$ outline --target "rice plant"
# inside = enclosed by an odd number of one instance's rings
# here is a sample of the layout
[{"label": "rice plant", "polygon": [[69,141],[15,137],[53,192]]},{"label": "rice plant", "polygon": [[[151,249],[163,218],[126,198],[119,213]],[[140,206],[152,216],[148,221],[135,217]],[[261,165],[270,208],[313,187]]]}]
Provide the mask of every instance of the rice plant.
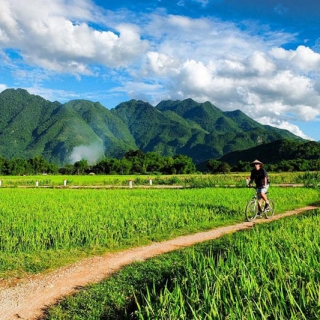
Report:
[{"label": "rice plant", "polygon": [[226,239],[225,249],[218,254],[210,249],[202,252],[196,251],[190,255],[183,270],[179,270],[173,277],[174,281],[166,285],[159,291],[156,286],[148,287],[143,295],[144,301],[137,301],[138,307],[134,318],[139,319],[274,319],[320,319],[320,235],[319,231],[320,219],[320,210],[316,210],[307,216],[279,221],[271,225],[258,227],[251,231],[236,234]]},{"label": "rice plant", "polygon": [[[0,223],[0,273],[17,269],[35,272],[51,267],[56,259],[60,260],[65,256],[71,259],[73,255],[81,257],[85,254],[90,255],[123,248],[141,245],[199,231],[207,230],[220,226],[244,221],[244,207],[252,192],[246,188],[238,189],[210,188],[200,189],[165,190],[150,189],[102,190],[45,189],[5,188],[1,190]],[[272,195],[277,204],[278,213],[314,202],[320,196],[314,189],[279,188],[273,188]]]}]

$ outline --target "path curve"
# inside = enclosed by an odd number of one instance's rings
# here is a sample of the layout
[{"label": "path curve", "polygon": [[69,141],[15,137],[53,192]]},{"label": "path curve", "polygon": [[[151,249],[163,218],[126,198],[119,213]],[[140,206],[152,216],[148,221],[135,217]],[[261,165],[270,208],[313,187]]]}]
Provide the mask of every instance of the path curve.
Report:
[{"label": "path curve", "polygon": [[93,283],[99,282],[109,276],[122,267],[136,261],[144,260],[155,256],[199,243],[205,241],[215,239],[227,234],[250,228],[256,223],[262,223],[274,221],[290,215],[296,215],[308,210],[318,209],[318,207],[312,206],[309,206],[294,210],[275,216],[270,219],[260,219],[253,222],[246,222],[240,223],[230,226],[222,227],[208,231],[186,236],[182,236],[174,239],[145,246],[131,249],[116,253],[84,259],[77,263],[66,267],[61,268],[50,273],[31,276],[21,280],[13,286],[8,286],[0,288],[0,320],[22,319],[26,319],[30,320],[39,318],[47,307],[58,301],[58,299],[76,292],[81,287]]}]

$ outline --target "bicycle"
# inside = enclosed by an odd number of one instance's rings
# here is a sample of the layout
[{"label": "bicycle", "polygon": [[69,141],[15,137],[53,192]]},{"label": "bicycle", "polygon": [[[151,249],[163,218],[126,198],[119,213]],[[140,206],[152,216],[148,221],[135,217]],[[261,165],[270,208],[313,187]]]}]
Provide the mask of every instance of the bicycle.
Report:
[{"label": "bicycle", "polygon": [[[245,211],[246,220],[249,222],[255,220],[258,216],[262,217],[263,214],[267,220],[275,214],[275,201],[269,198],[269,208],[268,210],[264,210],[265,204],[263,200],[262,208],[258,200],[258,195],[257,190],[255,194],[250,201],[247,203]],[[251,187],[255,189],[257,188]]]}]

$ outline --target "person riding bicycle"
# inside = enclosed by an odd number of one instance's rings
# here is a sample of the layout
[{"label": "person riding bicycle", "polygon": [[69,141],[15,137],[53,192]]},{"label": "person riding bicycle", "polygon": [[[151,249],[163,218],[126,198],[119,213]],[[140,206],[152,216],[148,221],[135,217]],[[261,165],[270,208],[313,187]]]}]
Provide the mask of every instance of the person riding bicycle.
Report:
[{"label": "person riding bicycle", "polygon": [[263,168],[263,163],[260,161],[256,159],[250,164],[255,167],[254,168],[251,172],[250,179],[248,185],[248,187],[250,187],[252,182],[254,181],[256,185],[260,207],[261,209],[261,199],[265,200],[265,204],[264,211],[270,211],[270,208],[268,199],[266,194],[269,187],[269,182],[268,175],[267,171]]}]

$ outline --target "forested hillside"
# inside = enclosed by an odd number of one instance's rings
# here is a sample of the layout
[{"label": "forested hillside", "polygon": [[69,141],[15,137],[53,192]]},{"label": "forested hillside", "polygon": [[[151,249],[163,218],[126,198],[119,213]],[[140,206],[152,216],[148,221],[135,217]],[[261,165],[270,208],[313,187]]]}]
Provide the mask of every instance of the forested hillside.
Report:
[{"label": "forested hillside", "polygon": [[[235,170],[244,171],[246,165],[248,170],[248,165],[252,160],[257,159],[264,162],[269,169],[273,171],[295,171],[318,170],[320,169],[320,142],[312,141],[277,140],[273,142],[261,145],[245,150],[233,152],[225,155],[220,158],[219,161],[227,163]],[[202,168],[206,167],[203,163]]]},{"label": "forested hillside", "polygon": [[302,139],[285,130],[281,130],[273,127],[261,125],[238,110],[231,112],[223,112],[210,102],[198,103],[189,98],[183,101],[162,101],[155,107],[146,102],[134,100],[121,103],[116,108],[109,110],[99,103],[85,100],[74,100],[63,104],[46,100],[39,96],[29,94],[25,89],[8,89],[0,93],[0,156],[7,159],[18,158],[27,159],[42,156],[47,160],[58,165],[62,165],[85,159],[94,162],[105,158],[120,158],[130,150],[140,150],[144,152],[155,152],[163,156],[174,156],[178,154],[186,155],[192,158],[196,164],[212,158],[216,159],[230,152],[246,149],[281,139],[289,139],[298,141]]}]

